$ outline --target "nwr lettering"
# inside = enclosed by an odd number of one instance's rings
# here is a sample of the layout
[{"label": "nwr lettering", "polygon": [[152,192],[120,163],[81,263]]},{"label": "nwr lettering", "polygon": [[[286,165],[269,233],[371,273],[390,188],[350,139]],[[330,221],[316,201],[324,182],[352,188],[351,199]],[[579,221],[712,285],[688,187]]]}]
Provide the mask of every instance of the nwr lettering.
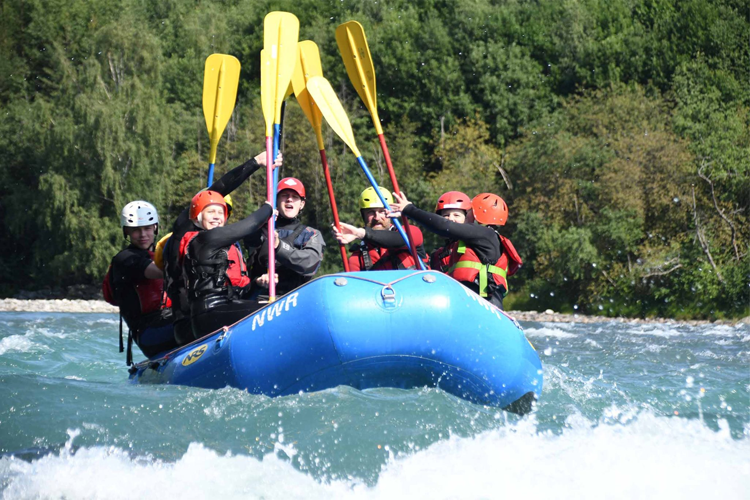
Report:
[{"label": "nwr lettering", "polygon": [[297,307],[297,301],[298,293],[292,293],[284,299],[275,302],[261,311],[261,312],[253,317],[252,326],[253,332],[256,328],[256,324],[259,328],[265,325],[266,320],[271,321],[276,317],[280,316],[282,312],[289,311],[290,307]]}]

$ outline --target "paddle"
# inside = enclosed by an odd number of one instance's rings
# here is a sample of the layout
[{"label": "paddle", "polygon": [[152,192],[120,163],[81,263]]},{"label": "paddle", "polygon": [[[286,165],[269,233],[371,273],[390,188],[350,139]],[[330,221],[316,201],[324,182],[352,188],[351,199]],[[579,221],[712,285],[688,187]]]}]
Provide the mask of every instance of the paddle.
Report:
[{"label": "paddle", "polygon": [[[299,59],[292,78],[295,96],[303,111],[310,122],[315,132],[330,201],[335,227],[340,231],[340,222],[331,179],[329,166],[327,160],[322,133],[322,114],[307,90],[306,83],[309,78],[316,76],[322,76],[322,68],[318,46],[312,41],[302,41],[298,43]],[[350,272],[345,246],[340,242],[339,246],[343,264],[345,271]]]},{"label": "paddle", "polygon": [[[297,60],[297,44],[299,29],[299,21],[293,14],[285,12],[271,12],[264,17],[264,48],[261,52],[261,98],[266,130],[267,186],[267,199],[276,208],[276,190],[278,175],[273,166],[278,150],[282,109],[282,104],[290,84],[291,77]],[[275,296],[275,220],[272,216],[268,222],[268,256],[269,302],[274,302]]]},{"label": "paddle", "polygon": [[[338,26],[336,30],[336,40],[350,80],[362,100],[365,104],[372,118],[386,162],[390,178],[394,191],[400,195],[400,191],[384,136],[377,109],[377,101],[375,72],[363,27],[356,21],[349,21]],[[418,255],[412,241],[407,218],[403,217],[403,223],[407,230],[413,258],[418,262],[421,269],[427,269]]]},{"label": "paddle", "polygon": [[[365,175],[372,186],[386,209],[390,211],[390,207],[381,192],[365,161],[359,151],[355,143],[349,119],[333,89],[328,81],[323,76],[314,76],[307,80],[307,90],[329,125],[333,130],[346,144],[354,154]],[[412,246],[403,228],[397,219],[393,219],[394,224],[411,252]]]},{"label": "paddle", "polygon": [[204,74],[203,97],[203,110],[210,139],[209,167],[207,185],[210,186],[213,182],[213,176],[218,143],[232,114],[235,104],[241,66],[239,60],[232,56],[218,53],[210,55],[206,60]]}]

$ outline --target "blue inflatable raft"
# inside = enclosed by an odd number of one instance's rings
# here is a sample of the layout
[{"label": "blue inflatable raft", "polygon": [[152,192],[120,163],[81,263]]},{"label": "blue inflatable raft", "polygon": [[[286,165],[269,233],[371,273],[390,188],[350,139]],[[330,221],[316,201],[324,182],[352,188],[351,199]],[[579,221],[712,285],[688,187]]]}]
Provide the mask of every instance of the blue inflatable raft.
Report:
[{"label": "blue inflatable raft", "polygon": [[130,378],[134,383],[165,383],[210,388],[233,387],[273,397],[320,390],[346,385],[359,389],[379,387],[411,388],[428,386],[435,387],[475,403],[499,407],[525,415],[542,392],[542,369],[539,357],[516,321],[446,275],[432,271],[381,271],[328,275],[315,279],[233,325],[157,359],[144,361],[133,367]]}]

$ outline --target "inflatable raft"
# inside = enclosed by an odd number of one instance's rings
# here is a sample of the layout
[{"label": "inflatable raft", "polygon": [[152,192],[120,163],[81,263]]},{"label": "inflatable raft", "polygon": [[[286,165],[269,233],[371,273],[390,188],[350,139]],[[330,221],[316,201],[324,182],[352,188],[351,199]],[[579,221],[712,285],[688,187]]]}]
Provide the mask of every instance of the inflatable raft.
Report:
[{"label": "inflatable raft", "polygon": [[379,387],[411,388],[428,386],[441,388],[447,392],[475,403],[499,407],[515,413],[526,414],[542,390],[542,369],[539,357],[517,322],[448,276],[434,271],[380,271],[376,272],[335,274],[317,278],[238,322],[159,358],[142,362],[132,367],[130,379],[135,383],[164,383],[210,388],[233,387],[273,397],[320,390],[346,385],[359,389]]}]

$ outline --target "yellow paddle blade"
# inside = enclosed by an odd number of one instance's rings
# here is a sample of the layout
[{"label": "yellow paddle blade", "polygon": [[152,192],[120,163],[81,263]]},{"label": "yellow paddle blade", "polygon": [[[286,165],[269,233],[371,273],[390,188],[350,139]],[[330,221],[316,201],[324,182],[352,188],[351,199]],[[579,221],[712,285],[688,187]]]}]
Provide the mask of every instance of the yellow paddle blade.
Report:
[{"label": "yellow paddle blade", "polygon": [[203,110],[210,139],[211,149],[209,163],[215,163],[216,147],[221,136],[232,114],[235,104],[241,66],[237,58],[223,54],[213,54],[206,59],[204,75],[203,98]]},{"label": "yellow paddle blade", "polygon": [[306,85],[307,80],[315,76],[322,76],[322,67],[318,48],[314,41],[303,41],[298,43],[299,59],[292,77],[292,83],[296,99],[315,131],[319,150],[324,149],[321,127],[322,123],[322,114],[307,90]]},{"label": "yellow paddle blade", "polygon": [[296,16],[287,12],[276,11],[266,15],[264,19],[264,49],[270,62],[271,77],[261,82],[271,86],[264,89],[272,94],[273,110],[273,123],[279,124],[281,120],[281,106],[287,91],[298,58],[297,51],[297,44],[299,33],[299,22]]},{"label": "yellow paddle blade", "polygon": [[[293,88],[293,86],[291,80],[290,81],[284,96],[284,100],[290,96],[294,93]],[[296,69],[296,64],[295,67]]]},{"label": "yellow paddle blade", "polygon": [[262,49],[260,54],[261,62],[261,94],[262,108],[266,129],[265,136],[273,136],[274,100],[273,83],[271,79],[274,73],[274,69],[272,68],[270,59],[266,50]]},{"label": "yellow paddle blade", "polygon": [[336,40],[350,80],[362,100],[365,104],[371,116],[378,135],[383,133],[378,114],[375,72],[363,27],[356,21],[349,21],[338,26],[336,30]]},{"label": "yellow paddle blade", "polygon": [[307,81],[307,89],[326,121],[333,130],[347,145],[357,157],[361,156],[355,142],[350,122],[337,96],[328,81],[323,76],[314,76]]}]

